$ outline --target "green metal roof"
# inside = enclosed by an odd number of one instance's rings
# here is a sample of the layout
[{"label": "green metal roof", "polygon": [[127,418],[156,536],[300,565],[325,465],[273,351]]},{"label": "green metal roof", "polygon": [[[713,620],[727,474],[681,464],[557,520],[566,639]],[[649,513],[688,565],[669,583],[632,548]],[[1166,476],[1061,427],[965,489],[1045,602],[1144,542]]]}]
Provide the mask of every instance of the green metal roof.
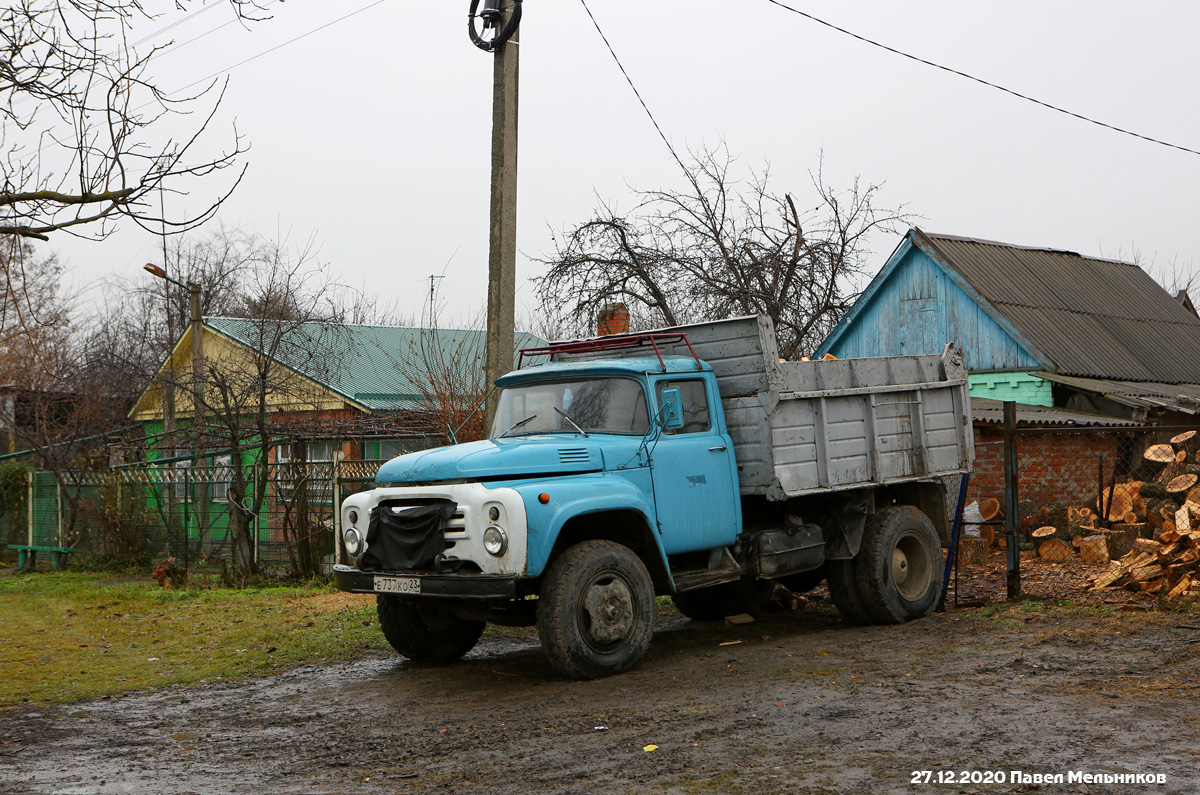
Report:
[{"label": "green metal roof", "polygon": [[[486,331],[470,329],[440,329],[388,326],[317,323],[285,323],[281,335],[269,321],[265,328],[261,321],[234,318],[213,317],[203,319],[209,328],[255,350],[272,347],[272,357],[289,367],[374,411],[419,408],[423,402],[423,392],[417,384],[426,379],[430,361],[449,363],[455,368],[483,367],[486,359]],[[515,340],[517,349],[546,344],[540,337],[519,331]],[[275,336],[280,336],[280,344],[273,344]]]}]

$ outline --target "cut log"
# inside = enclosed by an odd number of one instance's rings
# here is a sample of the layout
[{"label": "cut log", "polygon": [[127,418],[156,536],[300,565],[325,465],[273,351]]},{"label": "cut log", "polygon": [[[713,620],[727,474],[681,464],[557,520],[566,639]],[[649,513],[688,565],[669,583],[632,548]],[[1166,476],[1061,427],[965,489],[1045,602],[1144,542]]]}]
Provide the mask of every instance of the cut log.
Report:
[{"label": "cut log", "polygon": [[1115,583],[1126,574],[1122,566],[1114,562],[1109,569],[1097,577],[1093,584],[1093,588],[1102,588],[1107,587]]},{"label": "cut log", "polygon": [[983,539],[988,547],[992,547],[996,545],[997,534],[995,529],[991,526],[983,525],[980,528],[980,538]]},{"label": "cut log", "polygon": [[960,565],[981,565],[985,562],[988,544],[983,538],[961,538],[959,541],[958,552],[958,561]]},{"label": "cut log", "polygon": [[1134,540],[1132,549],[1140,553],[1150,552],[1156,554],[1163,549],[1163,545],[1159,542],[1151,539],[1138,538]]},{"label": "cut log", "polygon": [[1038,553],[1041,559],[1049,563],[1060,563],[1065,562],[1072,557],[1072,551],[1070,546],[1064,541],[1057,539],[1051,539],[1041,543],[1038,547]]},{"label": "cut log", "polygon": [[1001,500],[994,498],[986,498],[980,501],[978,510],[981,516],[984,521],[993,521],[1002,518],[1003,514]]},{"label": "cut log", "polygon": [[1116,523],[1112,525],[1112,530],[1119,530],[1127,533],[1131,540],[1138,538],[1150,538],[1151,534],[1151,528],[1147,523],[1141,522],[1133,523]]},{"label": "cut log", "polygon": [[1115,484],[1111,492],[1111,499],[1109,498],[1107,488],[1105,492],[1105,499],[1108,507],[1107,516],[1110,521],[1123,521],[1125,514],[1133,510],[1134,496],[1139,493],[1140,484],[1134,485],[1135,482]]},{"label": "cut log", "polygon": [[1153,563],[1148,565],[1137,568],[1130,572],[1129,581],[1136,583],[1155,579],[1163,576],[1164,570],[1162,566],[1157,563]]},{"label": "cut log", "polygon": [[1184,573],[1176,584],[1167,594],[1167,599],[1173,599],[1177,598],[1191,589],[1194,581],[1190,575]]},{"label": "cut log", "polygon": [[1191,527],[1190,510],[1185,506],[1176,511],[1175,522],[1176,532],[1182,533],[1186,533],[1190,531]]},{"label": "cut log", "polygon": [[1102,531],[1102,535],[1106,541],[1110,559],[1114,559],[1121,558],[1132,550],[1133,538],[1127,530],[1115,529],[1107,529]]},{"label": "cut log", "polygon": [[1200,476],[1192,473],[1177,475],[1166,484],[1166,491],[1172,494],[1177,494],[1189,492],[1200,480]]},{"label": "cut log", "polygon": [[1197,435],[1197,431],[1192,430],[1183,432],[1175,436],[1170,439],[1171,444],[1178,446],[1181,446],[1188,441]]},{"label": "cut log", "polygon": [[1177,477],[1186,473],[1186,464],[1173,462],[1164,467],[1155,480],[1165,486]]},{"label": "cut log", "polygon": [[1105,537],[1101,535],[1082,537],[1079,543],[1080,554],[1085,561],[1091,563],[1103,563],[1111,560],[1107,543]]},{"label": "cut log", "polygon": [[1148,480],[1141,483],[1138,490],[1140,495],[1145,498],[1165,499],[1168,496],[1164,485],[1152,480]]},{"label": "cut log", "polygon": [[1061,538],[1065,534],[1056,527],[1051,525],[1047,525],[1038,528],[1031,532],[1031,537],[1035,543],[1039,543],[1048,540],[1056,538]]},{"label": "cut log", "polygon": [[1156,444],[1149,447],[1143,454],[1143,458],[1148,461],[1155,463],[1169,463],[1175,461],[1175,450],[1171,444]]}]

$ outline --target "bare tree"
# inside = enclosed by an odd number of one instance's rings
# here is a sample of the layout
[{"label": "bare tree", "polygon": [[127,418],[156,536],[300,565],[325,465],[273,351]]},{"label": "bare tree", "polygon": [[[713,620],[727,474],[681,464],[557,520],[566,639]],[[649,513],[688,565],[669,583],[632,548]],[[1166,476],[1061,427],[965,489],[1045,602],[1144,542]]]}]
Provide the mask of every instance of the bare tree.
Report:
[{"label": "bare tree", "polygon": [[875,204],[880,185],[863,185],[856,179],[848,191],[837,192],[826,184],[820,170],[811,176],[817,204],[809,209],[798,208],[793,195],[772,192],[768,170],[751,174],[744,186],[730,176],[733,160],[725,148],[694,153],[685,190],[638,191],[639,202],[631,214],[621,215],[603,200],[592,218],[556,239],[554,254],[540,261],[549,268],[537,282],[545,314],[571,321],[577,334],[590,328],[599,309],[613,302],[627,303],[633,322],[643,327],[678,324],[727,316],[763,313],[773,318],[779,334],[781,355],[790,359],[814,348],[858,296],[853,281],[861,274],[870,233],[891,229],[906,217],[898,210],[880,209]]},{"label": "bare tree", "polygon": [[[161,365],[186,328],[190,314],[187,291],[167,281],[153,277],[139,269],[133,275],[111,279],[106,285],[104,305],[87,324],[85,354],[92,370],[107,372],[106,381],[123,389],[121,399],[126,409],[130,407]],[[270,246],[259,237],[240,229],[219,226],[203,234],[196,233],[169,238],[163,266],[176,282],[201,284],[201,311],[205,317],[236,315],[244,309],[247,300],[243,292],[251,271],[267,254]]]},{"label": "bare tree", "polygon": [[[149,67],[159,49],[130,41],[136,23],[158,18],[141,0],[16,0],[0,13],[0,112],[4,119],[0,158],[3,180],[0,190],[0,234],[43,240],[59,229],[90,238],[104,238],[120,217],[156,231],[189,229],[210,218],[241,176],[235,176],[201,210],[177,217],[164,217],[161,192],[185,193],[192,178],[202,178],[232,166],[245,147],[236,131],[224,150],[204,154],[201,139],[213,119],[222,94],[215,82],[195,93],[177,97],[155,83]],[[228,0],[242,20],[262,17],[257,0]],[[184,13],[195,3],[177,0],[169,13]]]},{"label": "bare tree", "polygon": [[38,257],[29,244],[12,237],[5,253],[0,253],[0,266],[9,278],[0,298],[0,427],[3,431],[5,452],[30,451],[38,465],[55,476],[64,502],[64,544],[74,547],[88,529],[77,522],[81,512],[79,475],[105,456],[104,434],[124,425],[121,402],[114,399],[112,384],[91,368],[81,350],[69,299],[60,293],[60,269],[53,257]]},{"label": "bare tree", "polygon": [[[242,291],[245,297],[241,319],[233,327],[244,346],[229,355],[206,352],[200,379],[194,380],[186,368],[175,371],[175,389],[201,406],[206,425],[193,431],[199,443],[210,449],[226,449],[230,458],[228,494],[230,534],[234,558],[242,573],[256,573],[252,527],[268,499],[270,480],[268,465],[281,419],[325,408],[325,396],[306,375],[328,383],[346,357],[348,340],[330,312],[329,287],[322,270],[312,262],[310,250],[291,251],[283,243],[263,249]],[[305,535],[302,546],[307,549],[312,540]]]},{"label": "bare tree", "polygon": [[396,363],[408,372],[421,397],[422,405],[421,411],[427,418],[432,436],[445,435],[449,441],[465,442],[485,438],[488,429],[484,425],[483,402],[488,389],[484,368],[486,357],[485,313],[480,309],[461,329],[439,328],[437,310],[427,308],[423,322],[407,356],[407,365]]}]

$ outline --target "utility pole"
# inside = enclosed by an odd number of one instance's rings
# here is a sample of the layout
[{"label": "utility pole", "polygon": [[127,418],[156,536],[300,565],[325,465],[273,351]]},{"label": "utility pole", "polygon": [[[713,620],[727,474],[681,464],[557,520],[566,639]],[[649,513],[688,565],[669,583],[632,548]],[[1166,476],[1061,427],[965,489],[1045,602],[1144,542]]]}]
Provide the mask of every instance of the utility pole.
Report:
[{"label": "utility pole", "polygon": [[[518,38],[521,9],[520,0],[509,0],[502,9],[499,0],[484,0],[482,11],[477,15],[478,0],[473,0],[469,19],[471,38],[481,49],[494,52],[489,256],[489,276],[486,343],[487,348],[485,369],[487,388],[499,377],[512,369],[514,354],[515,320],[515,287],[518,109]],[[485,427],[491,428],[498,396],[494,393],[488,400],[485,416]],[[483,21],[483,36],[477,34],[474,25],[476,17]]]}]

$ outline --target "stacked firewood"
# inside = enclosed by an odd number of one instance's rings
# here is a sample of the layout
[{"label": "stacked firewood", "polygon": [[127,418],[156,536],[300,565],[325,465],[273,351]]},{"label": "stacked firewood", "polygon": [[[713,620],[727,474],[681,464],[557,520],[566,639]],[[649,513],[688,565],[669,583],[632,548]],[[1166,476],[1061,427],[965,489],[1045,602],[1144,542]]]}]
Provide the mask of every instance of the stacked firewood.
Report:
[{"label": "stacked firewood", "polygon": [[1133,549],[1119,560],[1113,561],[1109,569],[1091,580],[1093,589],[1123,587],[1127,590],[1157,594],[1165,594],[1167,598],[1200,598],[1200,578],[1196,573],[1200,563],[1200,531],[1186,532],[1172,530],[1159,533],[1156,539],[1137,538],[1133,543]]},{"label": "stacked firewood", "polygon": [[[1086,562],[1099,563],[1120,559],[1123,563],[1138,541],[1159,544],[1159,550],[1182,540],[1182,546],[1171,547],[1165,555],[1182,554],[1192,531],[1200,530],[1200,433],[1189,431],[1175,436],[1167,443],[1153,445],[1144,452],[1142,461],[1122,483],[1111,482],[1090,505],[1037,505],[1025,499],[1018,503],[1017,527],[1020,541],[1029,543],[1046,562],[1064,562],[1079,554]],[[1003,516],[998,500],[988,499],[980,502],[980,511],[986,522],[996,523],[982,528],[983,547],[994,545],[1004,546],[1005,540],[996,525]],[[1171,559],[1168,566],[1180,562]]]}]

